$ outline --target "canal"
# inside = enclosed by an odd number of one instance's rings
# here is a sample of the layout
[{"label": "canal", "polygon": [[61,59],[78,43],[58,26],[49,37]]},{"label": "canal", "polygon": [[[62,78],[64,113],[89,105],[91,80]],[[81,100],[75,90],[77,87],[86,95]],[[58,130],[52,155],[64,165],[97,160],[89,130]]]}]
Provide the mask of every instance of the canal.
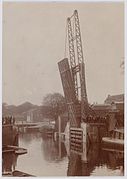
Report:
[{"label": "canal", "polygon": [[29,153],[17,156],[13,154],[4,154],[2,162],[3,162],[2,166],[3,166],[2,170],[7,172],[15,170],[19,170],[30,174],[36,176],[119,176],[124,175],[124,153],[121,151],[113,151],[102,149],[101,145],[94,145],[89,147],[86,151],[84,155],[85,160],[83,162],[81,154],[74,153],[70,152],[69,146],[68,142],[55,141],[51,138],[48,138],[37,132],[30,133],[24,133],[19,135],[19,146],[27,149]]}]

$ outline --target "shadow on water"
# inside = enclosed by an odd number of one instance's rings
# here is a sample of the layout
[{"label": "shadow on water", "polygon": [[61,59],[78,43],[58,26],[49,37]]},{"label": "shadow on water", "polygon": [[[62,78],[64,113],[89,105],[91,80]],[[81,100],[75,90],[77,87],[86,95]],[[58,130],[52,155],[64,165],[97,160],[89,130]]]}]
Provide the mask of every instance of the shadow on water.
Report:
[{"label": "shadow on water", "polygon": [[83,153],[75,153],[74,151],[70,151],[70,146],[69,142],[67,143],[60,140],[54,141],[54,139],[43,135],[39,133],[32,133],[28,133],[20,134],[19,139],[19,144],[28,149],[28,154],[19,157],[12,153],[8,154],[3,154],[2,159],[2,172],[11,172],[15,170],[15,168],[34,175],[39,176],[89,176],[94,175],[98,176],[115,175],[124,175],[124,151],[114,151],[106,149],[102,149],[101,145],[91,145],[89,148],[85,145]]}]

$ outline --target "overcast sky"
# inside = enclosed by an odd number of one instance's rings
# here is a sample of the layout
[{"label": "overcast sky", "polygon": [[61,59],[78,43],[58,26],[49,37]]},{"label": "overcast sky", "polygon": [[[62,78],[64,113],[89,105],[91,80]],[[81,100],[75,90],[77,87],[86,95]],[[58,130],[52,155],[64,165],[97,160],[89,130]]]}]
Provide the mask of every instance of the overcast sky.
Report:
[{"label": "overcast sky", "polygon": [[102,104],[109,93],[111,95],[124,93],[124,76],[120,67],[120,65],[124,57],[124,3],[85,3],[87,2],[79,3],[51,3],[35,2],[37,3],[29,2],[4,2],[3,5],[3,101],[8,103],[17,105],[27,101],[37,104],[41,104],[43,97],[48,93],[59,92],[63,94],[63,92],[57,63],[64,58],[65,36],[66,18],[71,16],[74,10],[77,9],[79,14],[82,39],[86,68],[86,79],[88,99],[90,103],[97,102]]}]

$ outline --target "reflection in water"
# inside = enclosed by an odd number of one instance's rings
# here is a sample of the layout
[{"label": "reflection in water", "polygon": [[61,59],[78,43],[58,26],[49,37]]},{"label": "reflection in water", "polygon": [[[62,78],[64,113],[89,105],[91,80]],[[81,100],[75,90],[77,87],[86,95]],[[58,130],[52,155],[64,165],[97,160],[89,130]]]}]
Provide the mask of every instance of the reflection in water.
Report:
[{"label": "reflection in water", "polygon": [[50,162],[51,161],[57,161],[57,162],[62,160],[66,155],[66,151],[64,143],[63,144],[60,140],[56,141],[55,141],[51,138],[44,138],[43,136],[42,145],[42,150],[44,154],[44,158],[45,160]]},{"label": "reflection in water", "polygon": [[[64,145],[65,144],[60,141],[54,141],[53,138],[48,138],[40,133],[25,133],[20,137],[19,141],[20,145],[21,146],[28,149],[28,154],[20,157],[18,158],[18,162],[17,169],[36,176],[64,176],[66,175],[67,167],[67,159],[66,150]],[[25,162],[25,167],[24,165]]]},{"label": "reflection in water", "polygon": [[40,138],[40,133],[36,132],[32,133],[30,132],[26,132],[28,133],[21,133],[20,136],[20,143],[22,140],[25,146],[26,144],[26,146],[33,142],[35,140],[39,140]]},{"label": "reflection in water", "polygon": [[17,155],[16,155],[13,153],[9,153],[7,154],[3,154],[2,157],[2,173],[7,172],[13,172],[15,170],[17,163]]},{"label": "reflection in water", "polygon": [[37,176],[89,176],[94,175],[98,176],[115,175],[124,175],[124,160],[123,162],[124,154],[122,151],[114,151],[104,150],[98,145],[93,145],[88,148],[84,145],[83,153],[77,154],[79,153],[70,150],[69,140],[63,143],[59,140],[54,142],[53,138],[48,138],[39,133],[24,133],[19,136],[19,146],[23,147],[28,149],[28,154],[22,155],[17,158],[17,156],[13,154],[4,154],[2,157],[3,161],[2,170],[4,172],[8,172],[18,170]]},{"label": "reflection in water", "polygon": [[[118,151],[102,150],[100,145],[93,145],[86,151],[84,152],[87,152],[86,157],[87,157],[85,161],[83,161],[83,154],[79,154],[79,155],[73,151],[74,152],[70,152],[68,167],[67,175],[70,176],[80,176],[101,175],[105,176],[108,175],[124,175],[124,162],[123,157],[124,159],[124,154],[122,151]],[[105,171],[104,169],[106,165],[107,170]],[[103,173],[100,172],[100,168],[102,169]],[[111,173],[109,172],[112,171]]]},{"label": "reflection in water", "polygon": [[81,176],[82,172],[82,165],[81,156],[77,154],[73,153],[71,153],[69,157],[68,168],[67,172],[67,176]]}]

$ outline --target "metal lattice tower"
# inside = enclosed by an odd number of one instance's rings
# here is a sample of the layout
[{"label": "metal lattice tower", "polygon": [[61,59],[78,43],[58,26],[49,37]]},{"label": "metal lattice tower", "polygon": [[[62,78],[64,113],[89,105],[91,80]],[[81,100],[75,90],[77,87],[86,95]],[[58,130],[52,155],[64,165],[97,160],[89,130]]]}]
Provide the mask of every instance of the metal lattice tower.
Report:
[{"label": "metal lattice tower", "polygon": [[68,31],[68,35],[69,49],[70,63],[71,68],[72,72],[72,76],[74,81],[75,89],[75,96],[78,101],[78,84],[76,72],[76,64],[75,53],[74,42],[72,30],[71,22],[70,18],[67,19]]},{"label": "metal lattice tower", "polygon": [[60,73],[64,92],[67,105],[68,109],[69,118],[71,127],[80,127],[81,121],[85,119],[88,114],[89,105],[88,102],[86,90],[85,75],[85,68],[83,54],[82,44],[81,39],[80,26],[79,21],[78,14],[77,10],[75,10],[73,15],[69,18],[67,20],[67,33],[68,37],[69,55],[69,62],[67,57],[58,63]]},{"label": "metal lattice tower", "polygon": [[[85,74],[85,67],[83,53],[81,37],[80,26],[78,14],[77,10],[75,10],[73,15],[71,17],[67,19],[68,27],[68,38],[69,46],[70,64],[72,72],[72,74],[75,86],[75,95],[77,100],[81,102],[81,118],[85,118],[88,112],[88,101],[86,89]],[[72,23],[74,27],[72,29]]]}]

